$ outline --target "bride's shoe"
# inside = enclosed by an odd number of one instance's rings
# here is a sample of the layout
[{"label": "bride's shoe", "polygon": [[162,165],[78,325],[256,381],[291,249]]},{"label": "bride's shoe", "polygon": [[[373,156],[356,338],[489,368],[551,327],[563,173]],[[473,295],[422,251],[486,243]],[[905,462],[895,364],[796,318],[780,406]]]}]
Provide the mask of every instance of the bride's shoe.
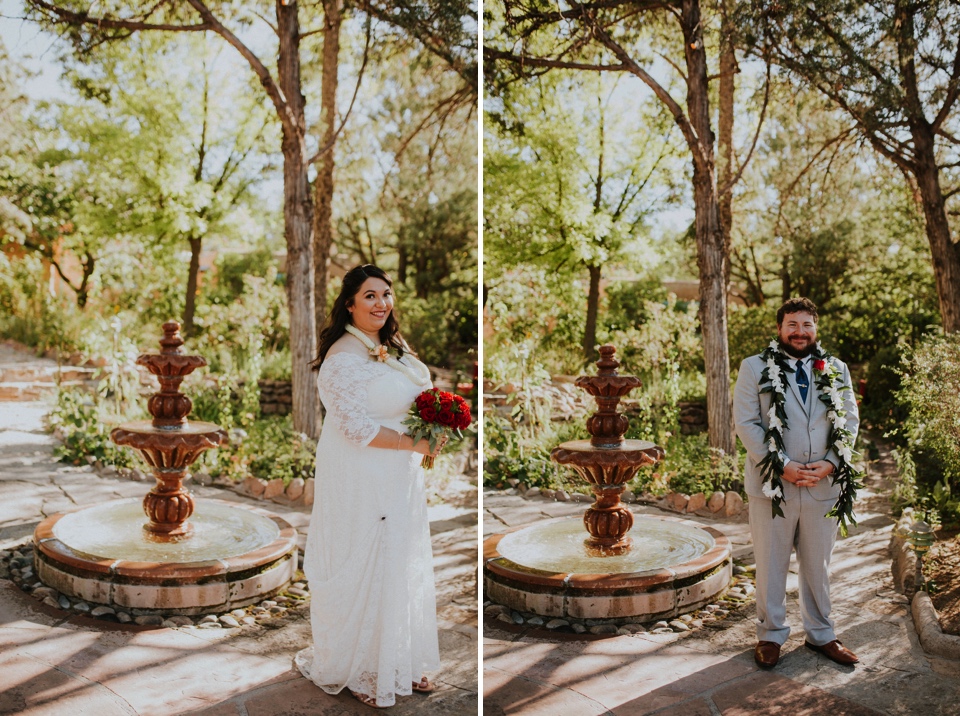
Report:
[{"label": "bride's shoe", "polygon": [[381,706],[377,705],[375,697],[374,697],[349,690],[349,692],[352,696],[365,705],[374,708],[382,709],[389,708],[386,706]]},{"label": "bride's shoe", "polygon": [[434,684],[428,680],[426,676],[423,676],[419,682],[412,682],[412,690],[417,693],[423,693],[425,694],[432,693],[436,688]]}]

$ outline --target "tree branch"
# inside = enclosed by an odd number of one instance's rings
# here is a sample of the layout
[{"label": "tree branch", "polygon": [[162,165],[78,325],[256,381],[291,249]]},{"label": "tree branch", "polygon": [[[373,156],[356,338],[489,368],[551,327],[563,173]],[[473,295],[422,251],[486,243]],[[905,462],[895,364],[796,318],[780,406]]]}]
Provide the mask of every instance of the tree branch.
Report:
[{"label": "tree branch", "polygon": [[241,54],[257,75],[264,89],[274,105],[281,121],[293,137],[297,135],[297,127],[294,118],[289,115],[287,102],[269,70],[249,48],[233,33],[218,20],[204,3],[199,0],[186,0],[197,11],[209,26],[209,29],[221,36]]},{"label": "tree branch", "polygon": [[[42,0],[25,0],[31,5],[57,17],[64,23],[74,26],[92,26],[102,29],[119,29],[135,31],[148,30],[179,31],[207,31],[213,29],[207,22],[189,25],[164,23],[151,23],[143,21],[118,18],[107,16],[93,16],[86,12],[76,12],[68,10]],[[167,2],[160,2],[145,13],[143,17],[149,17],[158,7]]]},{"label": "tree branch", "polygon": [[767,60],[766,67],[766,74],[764,96],[758,125],[749,151],[744,161],[740,166],[735,176],[731,178],[727,185],[721,187],[718,193],[718,197],[723,196],[728,192],[731,191],[740,179],[745,169],[751,158],[757,144],[760,132],[764,121],[769,99],[771,63]]},{"label": "tree branch", "polygon": [[323,157],[333,149],[340,134],[344,128],[354,106],[369,59],[369,52],[372,34],[369,16],[366,25],[366,37],[362,61],[361,65],[358,71],[357,80],[351,100],[348,107],[347,111],[342,118],[340,124],[336,129],[333,135],[326,145],[319,149],[312,157],[308,159],[307,164],[309,165],[314,163]]},{"label": "tree branch", "polygon": [[486,46],[483,48],[485,60],[505,60],[520,66],[521,70],[525,66],[560,69],[570,69],[592,71],[630,71],[625,64],[614,65],[582,63],[535,57],[524,55],[515,55],[509,52]]}]

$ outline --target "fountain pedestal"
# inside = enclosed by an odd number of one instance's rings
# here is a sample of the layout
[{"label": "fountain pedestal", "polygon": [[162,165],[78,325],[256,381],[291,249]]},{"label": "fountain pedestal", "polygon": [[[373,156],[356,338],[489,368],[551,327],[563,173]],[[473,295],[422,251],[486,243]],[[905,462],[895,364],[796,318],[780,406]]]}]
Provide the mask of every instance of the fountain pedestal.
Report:
[{"label": "fountain pedestal", "polygon": [[[620,400],[641,382],[635,376],[620,375],[613,345],[601,346],[597,375],[580,377],[575,383],[595,397],[599,410],[586,421],[590,439],[563,443],[552,451],[551,460],[571,467],[591,486],[596,500],[584,513],[581,524],[574,518],[560,518],[511,532],[491,535],[484,542],[484,584],[487,597],[509,607],[550,617],[601,618],[642,617],[652,619],[674,616],[706,604],[729,585],[732,569],[729,542],[718,530],[675,518],[638,517],[620,500],[626,485],[642,467],[662,460],[665,451],[653,443],[623,438],[630,421],[617,410]],[[636,540],[627,534],[636,525]]]},{"label": "fountain pedestal", "polygon": [[137,449],[153,471],[157,484],[144,499],[143,506],[149,521],[143,528],[158,541],[185,538],[192,529],[187,521],[196,508],[193,497],[182,485],[188,467],[199,458],[203,451],[217,447],[229,441],[227,434],[215,424],[200,422],[188,423],[186,417],[192,409],[192,401],[178,390],[185,376],[208,363],[201,356],[183,355],[179,323],[171,321],[163,325],[164,337],[160,340],[161,350],[159,354],[143,354],[138,357],[136,363],[144,366],[159,379],[161,390],[148,399],[148,408],[153,420],[123,424],[111,432],[111,438],[116,444]]}]

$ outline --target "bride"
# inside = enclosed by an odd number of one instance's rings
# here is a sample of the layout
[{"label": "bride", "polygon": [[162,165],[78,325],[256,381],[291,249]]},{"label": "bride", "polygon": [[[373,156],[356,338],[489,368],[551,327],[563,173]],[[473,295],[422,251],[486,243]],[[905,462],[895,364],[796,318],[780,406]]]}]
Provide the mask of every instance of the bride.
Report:
[{"label": "bride", "polygon": [[440,668],[432,559],[421,456],[439,453],[443,440],[432,454],[426,440],[414,443],[401,424],[417,395],[431,386],[429,369],[413,355],[398,330],[390,277],[374,265],[362,265],[348,272],[319,339],[319,354],[312,367],[319,368],[318,389],[326,414],[317,449],[316,494],[304,557],[304,570],[310,586],[313,645],[294,657],[301,673],[331,695],[345,688],[366,705],[383,708],[395,704],[395,696],[435,690],[423,673]]}]

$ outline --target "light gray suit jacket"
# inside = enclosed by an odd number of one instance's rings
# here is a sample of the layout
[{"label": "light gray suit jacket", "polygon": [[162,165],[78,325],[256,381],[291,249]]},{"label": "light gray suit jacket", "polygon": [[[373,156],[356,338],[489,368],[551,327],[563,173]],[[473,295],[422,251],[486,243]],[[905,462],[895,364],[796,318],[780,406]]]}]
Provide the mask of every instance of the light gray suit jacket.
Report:
[{"label": "light gray suit jacket", "polygon": [[[748,496],[763,497],[761,476],[758,464],[769,452],[763,437],[769,425],[768,413],[772,402],[771,393],[760,394],[759,380],[765,364],[758,354],[744,360],[741,364],[734,392],[734,414],[736,431],[747,451],[745,470],[745,488]],[[832,445],[828,445],[831,424],[827,417],[827,406],[820,400],[812,369],[807,405],[801,402],[794,375],[787,375],[785,409],[787,418],[784,433],[785,452],[792,462],[808,463],[825,459],[837,466],[840,458]],[[848,368],[842,361],[832,357],[831,362],[841,371],[843,384],[847,389],[842,392],[847,427],[856,438],[859,427],[859,415]],[[814,498],[820,500],[835,499],[839,494],[839,486],[832,485],[832,474],[808,489]],[[784,480],[784,496],[787,500],[800,489]]]}]

